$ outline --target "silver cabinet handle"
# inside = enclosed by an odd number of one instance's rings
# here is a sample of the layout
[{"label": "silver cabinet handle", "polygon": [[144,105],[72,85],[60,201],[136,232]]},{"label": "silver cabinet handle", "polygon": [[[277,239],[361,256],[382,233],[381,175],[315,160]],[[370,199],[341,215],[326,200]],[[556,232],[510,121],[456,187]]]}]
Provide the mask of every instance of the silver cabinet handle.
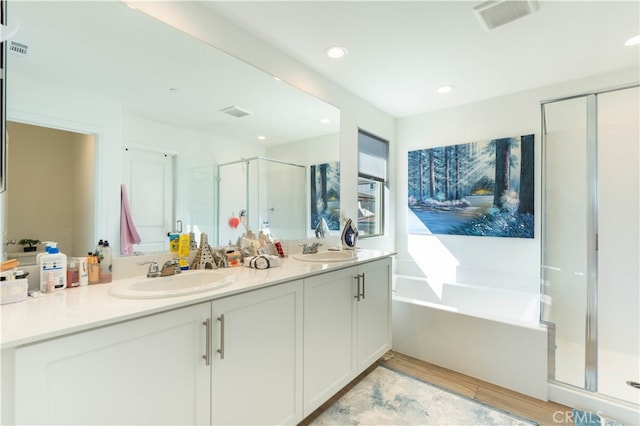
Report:
[{"label": "silver cabinet handle", "polygon": [[[357,289],[355,298],[359,301],[365,298],[365,282],[364,273],[360,274],[359,274],[354,277],[357,281]],[[361,286],[361,277],[362,278],[362,288]]]},{"label": "silver cabinet handle", "polygon": [[365,292],[366,294],[365,285],[365,273],[363,273],[361,274],[362,278],[362,288],[361,299],[365,300]]},{"label": "silver cabinet handle", "polygon": [[216,352],[220,354],[220,359],[224,359],[224,355],[225,333],[225,321],[224,314],[221,314],[217,319],[220,323],[220,348],[216,350],[218,351]]},{"label": "silver cabinet handle", "polygon": [[210,365],[210,360],[211,338],[211,320],[212,319],[208,318],[202,323],[205,327],[206,333],[205,346],[206,344],[205,351],[205,356],[204,354],[202,358],[205,360],[205,365],[208,366]]}]

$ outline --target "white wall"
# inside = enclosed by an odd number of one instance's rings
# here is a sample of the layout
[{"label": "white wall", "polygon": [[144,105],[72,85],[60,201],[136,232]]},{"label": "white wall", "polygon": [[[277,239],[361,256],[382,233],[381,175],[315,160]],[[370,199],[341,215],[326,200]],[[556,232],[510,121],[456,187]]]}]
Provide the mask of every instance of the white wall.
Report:
[{"label": "white wall", "polygon": [[[483,285],[494,285],[535,292],[539,290],[541,199],[541,134],[540,101],[636,81],[638,77],[638,69],[634,68],[591,78],[572,81],[423,114],[398,120],[396,153],[398,164],[395,208],[397,212],[396,229],[396,244],[398,253],[397,272],[402,273],[425,275],[434,280],[458,281]],[[409,218],[407,211],[407,153],[413,150],[530,133],[535,133],[536,154],[535,177],[535,239],[526,239],[454,236],[450,235],[408,235],[406,231]]]},{"label": "white wall", "polygon": [[329,134],[313,138],[275,146],[267,149],[267,157],[272,158],[276,158],[280,160],[306,166],[331,162],[340,161],[339,153],[340,151],[340,134]]}]

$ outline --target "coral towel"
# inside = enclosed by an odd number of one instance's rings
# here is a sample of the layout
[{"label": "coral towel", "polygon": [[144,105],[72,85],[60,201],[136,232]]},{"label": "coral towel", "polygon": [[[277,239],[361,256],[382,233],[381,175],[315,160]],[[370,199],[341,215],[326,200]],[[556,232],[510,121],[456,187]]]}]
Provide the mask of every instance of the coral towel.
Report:
[{"label": "coral towel", "polygon": [[132,219],[129,207],[128,199],[125,185],[121,184],[121,213],[120,236],[120,253],[123,255],[129,255],[133,254],[133,244],[138,244],[141,240]]}]

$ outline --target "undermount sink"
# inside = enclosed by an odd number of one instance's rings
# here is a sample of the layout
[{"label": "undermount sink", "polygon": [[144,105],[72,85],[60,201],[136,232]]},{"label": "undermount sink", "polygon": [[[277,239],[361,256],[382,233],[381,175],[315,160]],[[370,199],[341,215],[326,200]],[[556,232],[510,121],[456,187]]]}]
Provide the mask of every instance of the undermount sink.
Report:
[{"label": "undermount sink", "polygon": [[231,284],[235,281],[235,276],[225,274],[211,270],[194,270],[190,271],[186,271],[176,275],[154,278],[143,278],[124,280],[123,282],[115,284],[111,289],[111,293],[114,297],[140,299],[173,297],[194,294],[219,289]]},{"label": "undermount sink", "polygon": [[323,251],[319,252],[310,254],[302,254],[302,253],[293,255],[294,259],[302,261],[318,263],[332,263],[347,262],[357,260],[357,254],[352,251]]}]

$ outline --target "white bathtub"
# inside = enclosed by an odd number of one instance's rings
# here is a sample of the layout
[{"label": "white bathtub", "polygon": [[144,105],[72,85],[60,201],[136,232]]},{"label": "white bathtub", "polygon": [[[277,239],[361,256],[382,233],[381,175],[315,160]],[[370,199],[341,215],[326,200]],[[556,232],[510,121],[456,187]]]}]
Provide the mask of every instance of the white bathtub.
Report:
[{"label": "white bathtub", "polygon": [[543,400],[547,400],[547,329],[539,323],[539,295],[514,291],[462,284],[444,284],[434,290],[423,277],[395,276],[393,291],[393,348],[398,352],[508,388]]}]

